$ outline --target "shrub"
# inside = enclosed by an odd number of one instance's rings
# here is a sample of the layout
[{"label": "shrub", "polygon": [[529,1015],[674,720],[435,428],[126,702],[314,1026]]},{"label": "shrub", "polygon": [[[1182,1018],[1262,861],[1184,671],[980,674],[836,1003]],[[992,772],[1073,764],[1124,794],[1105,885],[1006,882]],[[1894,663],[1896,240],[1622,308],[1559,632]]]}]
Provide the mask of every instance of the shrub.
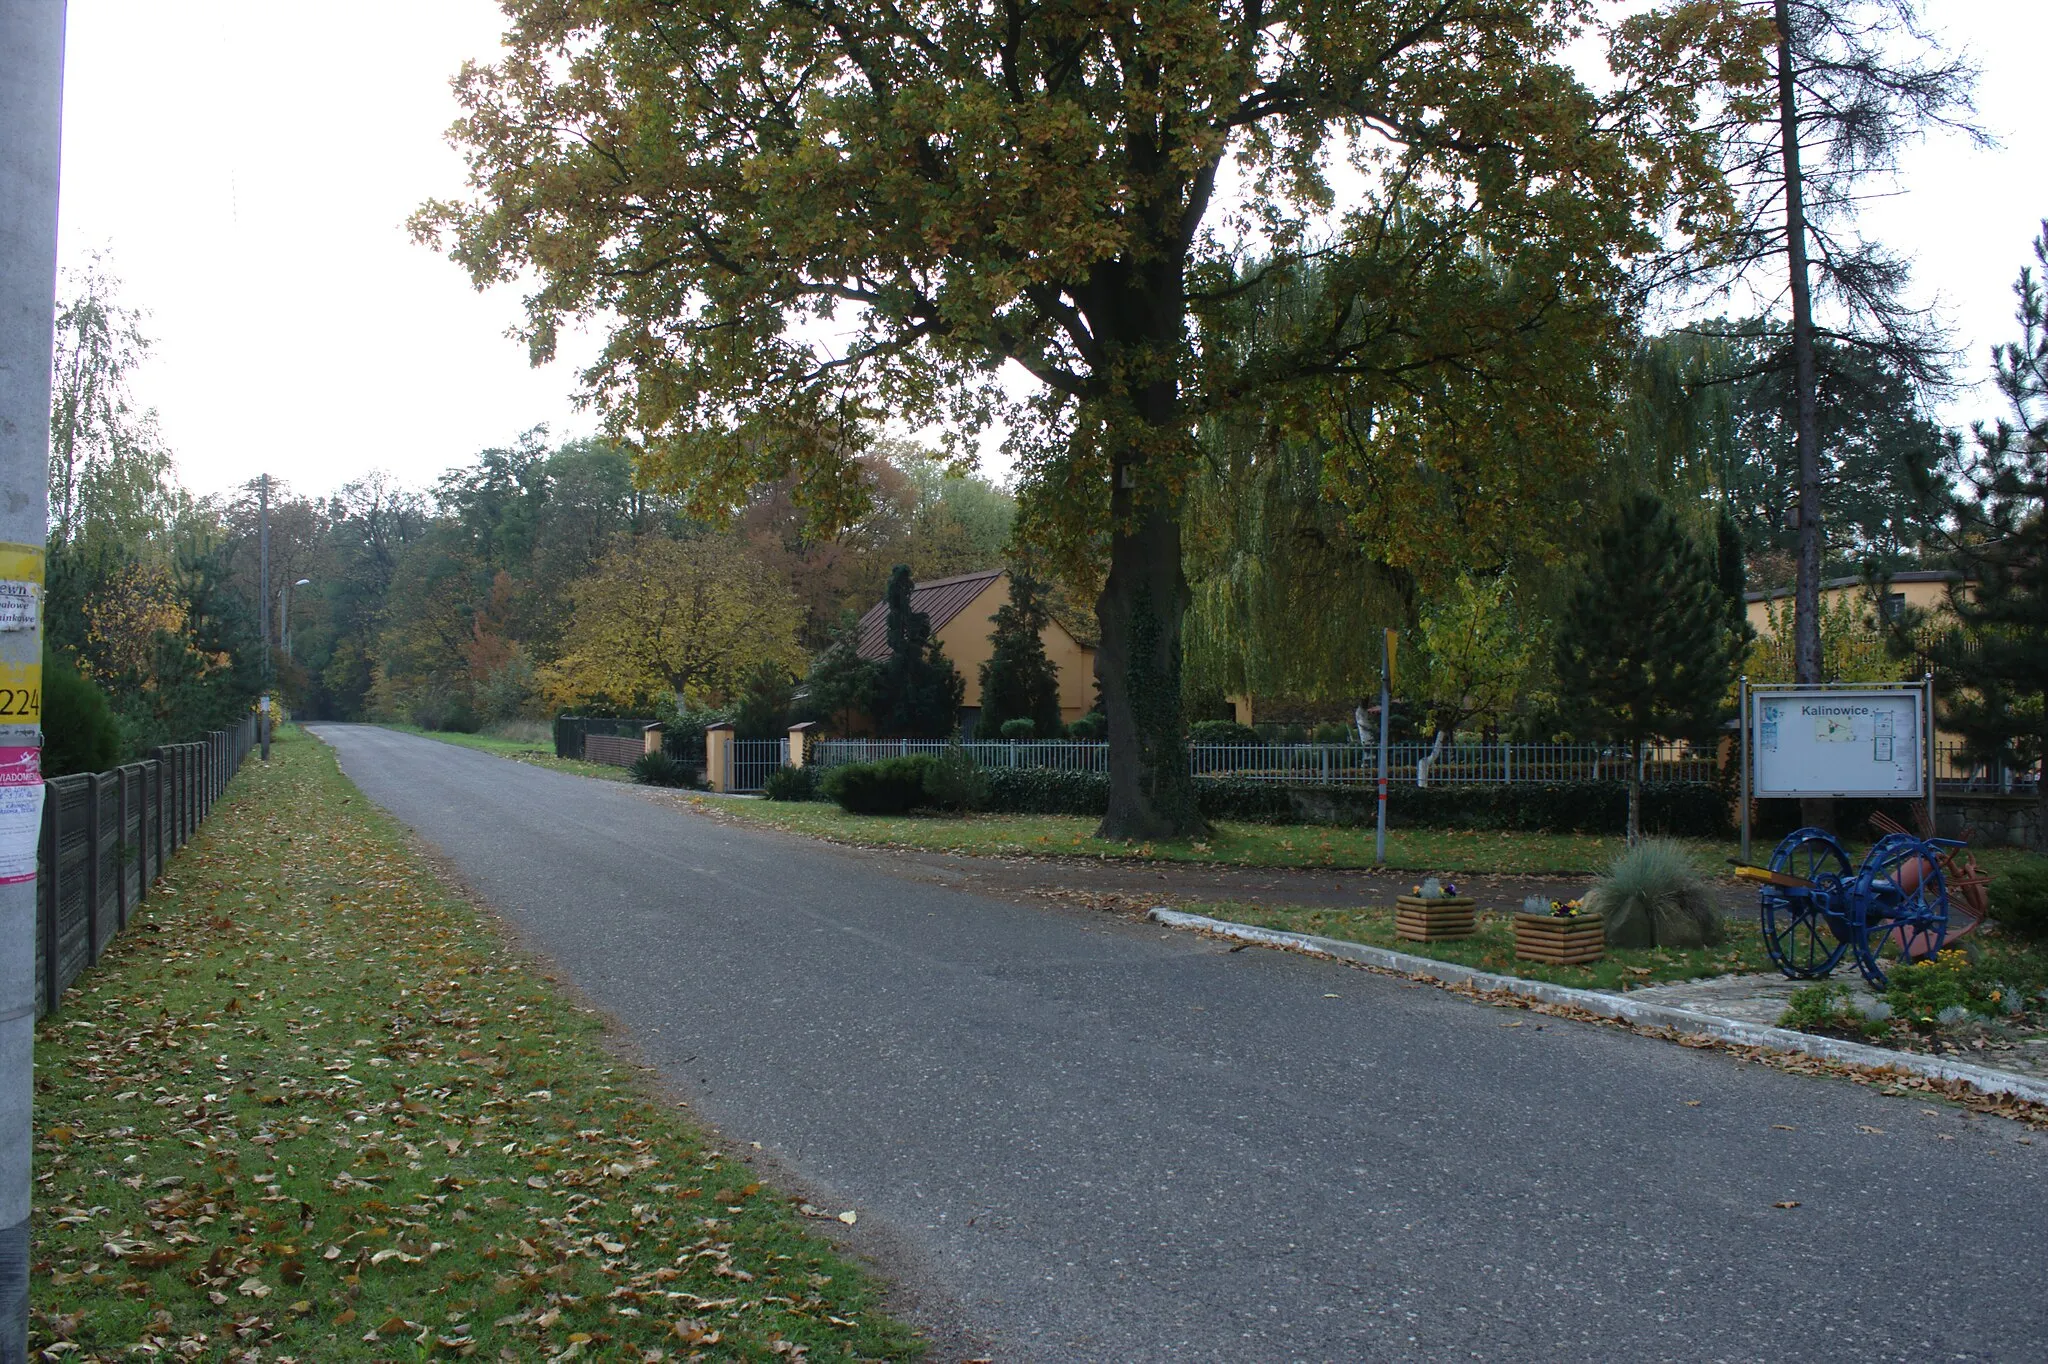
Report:
[{"label": "shrub", "polygon": [[764,783],[763,794],[767,800],[789,802],[803,802],[815,799],[818,793],[818,768],[811,766],[792,766],[784,765],[771,772]]},{"label": "shrub", "polygon": [[984,809],[1004,813],[1069,815],[1098,818],[1106,812],[1108,801],[1108,780],[1105,774],[1040,768],[995,769],[982,773],[987,789]]},{"label": "shrub", "polygon": [[702,785],[701,774],[695,764],[677,758],[663,750],[643,754],[629,769],[630,778],[636,783],[669,788],[696,788]]},{"label": "shrub", "polygon": [[1645,839],[1623,853],[1588,895],[1592,906],[1604,916],[1607,943],[1621,947],[1694,947],[1722,942],[1727,928],[1718,904],[1685,848],[1666,839]]},{"label": "shrub", "polygon": [[1033,719],[1026,717],[1020,717],[1003,721],[999,728],[1000,739],[1007,741],[1029,741],[1035,739],[1037,726]]},{"label": "shrub", "polygon": [[2028,858],[1998,873],[1989,886],[1991,914],[2001,928],[2017,937],[2036,939],[2048,938],[2048,858]]},{"label": "shrub", "polygon": [[908,755],[871,762],[848,764],[830,769],[821,780],[820,789],[850,814],[898,814],[906,812],[925,800],[925,778],[936,760],[926,755]]},{"label": "shrub", "polygon": [[1884,996],[1899,1019],[1916,1028],[1928,1031],[1949,1021],[1960,1021],[1961,1014],[1942,1015],[1953,1009],[1988,1016],[1997,1010],[1990,997],[1993,985],[1972,968],[1964,951],[1948,948],[1932,959],[1900,964],[1889,968]]},{"label": "shrub", "polygon": [[1100,711],[1090,711],[1066,726],[1066,734],[1070,740],[1080,742],[1099,742],[1105,740],[1107,728],[1106,718]]},{"label": "shrub", "polygon": [[1190,738],[1193,742],[1205,744],[1250,745],[1262,742],[1258,732],[1249,727],[1230,720],[1208,720],[1198,722],[1190,727]]},{"label": "shrub", "polygon": [[108,702],[99,688],[59,655],[46,651],[43,657],[42,731],[43,735],[42,770],[45,777],[102,771],[115,765],[120,753],[120,730]]},{"label": "shrub", "polygon": [[1356,733],[1349,725],[1332,722],[1316,726],[1311,737],[1313,742],[1320,744],[1348,744],[1357,742]]},{"label": "shrub", "polygon": [[952,743],[929,767],[924,776],[923,788],[926,802],[941,810],[964,812],[978,810],[986,805],[989,792],[988,781],[973,759],[960,744]]}]

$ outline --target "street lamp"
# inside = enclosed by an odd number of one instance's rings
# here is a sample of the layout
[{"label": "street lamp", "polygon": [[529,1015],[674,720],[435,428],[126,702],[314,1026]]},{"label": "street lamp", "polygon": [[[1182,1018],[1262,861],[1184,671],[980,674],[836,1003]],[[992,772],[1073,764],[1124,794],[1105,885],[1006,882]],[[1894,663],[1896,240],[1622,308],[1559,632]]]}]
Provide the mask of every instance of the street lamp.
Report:
[{"label": "street lamp", "polygon": [[310,585],[310,578],[302,578],[280,587],[280,624],[282,652],[287,662],[291,662],[291,631],[289,611],[289,596],[292,588]]}]

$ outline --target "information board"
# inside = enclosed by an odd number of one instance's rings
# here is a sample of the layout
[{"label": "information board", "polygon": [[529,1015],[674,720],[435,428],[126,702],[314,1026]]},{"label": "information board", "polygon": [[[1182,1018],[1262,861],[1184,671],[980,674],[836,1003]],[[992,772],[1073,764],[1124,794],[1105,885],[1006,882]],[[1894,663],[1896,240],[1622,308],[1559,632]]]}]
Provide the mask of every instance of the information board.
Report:
[{"label": "information board", "polygon": [[1925,794],[1925,758],[1921,750],[1922,690],[1752,690],[1754,765],[1753,794],[1759,797],[1814,796],[1912,797]]}]

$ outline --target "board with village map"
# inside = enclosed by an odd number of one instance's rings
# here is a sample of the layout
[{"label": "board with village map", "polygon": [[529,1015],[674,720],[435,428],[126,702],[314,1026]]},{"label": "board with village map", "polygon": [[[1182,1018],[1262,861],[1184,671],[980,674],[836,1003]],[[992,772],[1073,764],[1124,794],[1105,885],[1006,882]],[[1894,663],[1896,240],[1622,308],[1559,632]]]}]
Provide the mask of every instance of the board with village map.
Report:
[{"label": "board with village map", "polygon": [[1806,692],[1759,690],[1752,692],[1754,794],[1760,797],[1793,796],[1917,796],[1924,793],[1925,759],[1921,746],[1921,692],[1901,690]]}]

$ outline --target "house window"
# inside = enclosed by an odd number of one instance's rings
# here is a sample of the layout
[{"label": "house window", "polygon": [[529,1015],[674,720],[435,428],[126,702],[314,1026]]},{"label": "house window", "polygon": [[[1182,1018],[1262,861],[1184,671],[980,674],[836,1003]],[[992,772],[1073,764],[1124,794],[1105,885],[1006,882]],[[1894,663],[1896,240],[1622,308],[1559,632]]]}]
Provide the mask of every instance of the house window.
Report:
[{"label": "house window", "polygon": [[1879,618],[1886,623],[1894,623],[1900,620],[1904,613],[1906,601],[1904,593],[1886,593],[1879,601]]}]

